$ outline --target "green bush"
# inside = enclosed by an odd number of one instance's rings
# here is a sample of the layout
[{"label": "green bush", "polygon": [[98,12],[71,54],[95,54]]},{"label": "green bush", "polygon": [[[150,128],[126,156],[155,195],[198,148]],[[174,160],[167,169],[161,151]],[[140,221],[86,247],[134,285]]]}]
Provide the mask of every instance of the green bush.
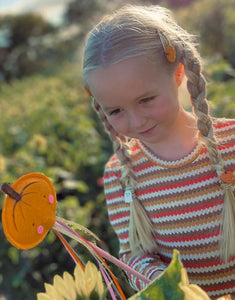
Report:
[{"label": "green bush", "polygon": [[[19,177],[26,173],[33,172],[41,172],[52,179],[58,198],[58,207],[57,214],[91,228],[97,234],[103,231],[102,238],[103,242],[112,241],[111,250],[117,252],[117,242],[112,230],[109,226],[107,214],[104,203],[104,196],[99,182],[103,172],[104,163],[109,157],[111,149],[107,139],[103,139],[103,133],[96,125],[88,96],[83,88],[78,65],[63,64],[58,74],[46,77],[39,75],[34,76],[17,81],[13,81],[10,85],[2,83],[0,87],[1,100],[0,105],[1,114],[0,131],[0,183],[7,182],[12,183]],[[61,244],[52,233],[37,247],[28,251],[20,251],[11,246],[6,240],[0,224],[0,237],[1,241],[0,258],[0,274],[5,274],[0,276],[0,292],[12,299],[35,299],[36,292],[43,290],[43,282],[52,280],[54,273],[60,274],[65,270],[71,270],[73,263]],[[86,252],[81,246],[78,251],[86,260]],[[2,208],[4,195],[0,194],[0,208]],[[104,227],[108,229],[105,234]]]},{"label": "green bush", "polygon": [[207,90],[208,96],[212,110],[212,115],[216,117],[220,117],[235,118],[235,74],[235,70],[231,68],[228,62],[224,60],[219,56],[215,56],[210,59],[207,59],[206,68],[207,75],[208,79],[208,86]]},{"label": "green bush", "polygon": [[198,0],[200,1],[195,1],[189,6],[176,12],[177,19],[179,20],[180,24],[190,32],[199,36],[199,46],[204,57],[209,57],[215,54],[220,54],[225,59],[229,61],[230,65],[235,66],[235,59],[234,55],[235,49],[235,41],[234,37],[235,25],[235,19],[234,0],[229,0],[225,1],[221,0],[213,1],[215,0]]}]

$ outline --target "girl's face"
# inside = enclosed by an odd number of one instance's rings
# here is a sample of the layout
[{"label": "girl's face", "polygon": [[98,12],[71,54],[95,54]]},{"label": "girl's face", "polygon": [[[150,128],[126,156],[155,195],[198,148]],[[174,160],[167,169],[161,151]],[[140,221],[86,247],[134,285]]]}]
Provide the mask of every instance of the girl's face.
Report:
[{"label": "girl's face", "polygon": [[178,92],[178,87],[174,73],[170,74],[166,70],[159,68],[144,57],[138,57],[134,58],[130,58],[110,66],[91,71],[88,80],[89,87],[92,94],[101,106],[108,120],[116,131],[125,136],[138,139],[151,148],[158,143],[163,141],[168,138],[171,133],[178,116],[179,111]]}]

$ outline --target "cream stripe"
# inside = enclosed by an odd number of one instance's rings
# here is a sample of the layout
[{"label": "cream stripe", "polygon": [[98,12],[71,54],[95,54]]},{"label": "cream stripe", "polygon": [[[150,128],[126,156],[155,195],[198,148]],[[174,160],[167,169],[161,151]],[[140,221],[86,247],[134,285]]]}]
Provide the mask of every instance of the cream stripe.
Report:
[{"label": "cream stripe", "polygon": [[111,223],[113,226],[118,225],[122,223],[129,222],[129,217],[122,217],[121,219],[121,217],[115,220],[112,220]]},{"label": "cream stripe", "polygon": [[200,280],[200,279],[197,280],[197,284],[199,285],[203,284],[204,285],[216,284],[221,283],[225,283],[231,280],[234,280],[234,274],[231,274],[231,275],[223,277],[213,279],[213,274],[211,278],[207,280],[207,279]]},{"label": "cream stripe", "polygon": [[207,187],[205,186],[216,184],[218,181],[217,177],[209,180],[194,184],[188,186],[184,186],[180,188],[179,187],[170,189],[168,189],[156,192],[148,193],[144,194],[139,196],[140,199],[147,199],[151,197],[156,197],[159,195],[164,196],[162,195],[167,195],[176,193],[178,194],[182,193],[186,191],[196,191],[200,189],[202,187]]},{"label": "cream stripe", "polygon": [[[185,255],[182,253],[180,253],[180,258],[183,260],[197,260],[206,258],[210,258],[219,257],[219,250],[217,251],[215,251],[207,253],[193,254]],[[169,253],[164,252],[164,256],[166,256],[171,259],[173,254]]]},{"label": "cream stripe", "polygon": [[[214,212],[222,211],[223,205],[220,205],[213,207],[209,209],[204,209],[204,211],[199,211],[186,213],[175,215],[174,216],[174,220],[184,220],[189,219],[193,217],[206,215],[206,214]],[[172,222],[172,216],[168,216],[162,217],[155,216],[157,217],[152,220],[156,223],[169,222],[169,221]]]},{"label": "cream stripe", "polygon": [[197,240],[183,241],[179,242],[175,241],[171,242],[162,241],[158,240],[158,243],[164,247],[169,247],[173,248],[182,247],[187,247],[192,248],[192,247],[200,245],[200,246],[204,245],[208,245],[208,244],[217,242],[221,239],[220,238],[219,236],[213,236],[213,237]]},{"label": "cream stripe", "polygon": [[[182,234],[187,233],[187,234],[197,231],[201,231],[206,230],[212,228],[214,228],[219,225],[219,223],[218,221],[214,221],[214,222],[207,223],[199,225],[192,224],[192,226],[191,227],[176,227],[172,229],[166,229],[164,230],[158,229],[159,234],[164,235],[171,235],[171,236],[175,234]],[[177,226],[177,224],[175,225]],[[182,223],[181,225],[183,225]]]},{"label": "cream stripe", "polygon": [[[199,205],[203,203],[207,203],[208,198],[209,199],[213,199],[215,197],[221,197],[223,196],[223,192],[222,191],[220,192],[212,192],[207,194],[207,197],[202,199],[201,196],[193,197],[186,199],[181,200],[177,201],[173,201],[157,203],[156,205],[152,205],[147,208],[150,211],[156,211],[163,210],[171,208],[178,208],[186,206],[189,206],[193,204],[197,204],[198,203]],[[193,196],[193,194],[191,195]],[[201,202],[202,201],[204,202]]]},{"label": "cream stripe", "polygon": [[221,264],[223,265],[218,265],[207,267],[197,268],[193,268],[187,267],[187,270],[192,273],[201,274],[209,272],[217,272],[224,269],[230,268],[231,271],[233,267],[234,269],[235,267],[235,261],[231,261],[231,262]]}]

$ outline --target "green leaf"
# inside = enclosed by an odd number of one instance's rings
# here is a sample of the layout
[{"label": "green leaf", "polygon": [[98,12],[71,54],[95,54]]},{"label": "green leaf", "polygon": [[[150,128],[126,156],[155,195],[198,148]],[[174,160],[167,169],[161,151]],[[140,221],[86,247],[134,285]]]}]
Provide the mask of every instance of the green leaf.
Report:
[{"label": "green leaf", "polygon": [[144,289],[130,298],[129,300],[170,300],[174,299],[175,300],[184,300],[184,292],[180,289],[179,284],[181,280],[181,272],[182,264],[179,257],[179,252],[175,249],[173,253],[173,258],[170,264],[166,270],[158,277],[154,280]]}]

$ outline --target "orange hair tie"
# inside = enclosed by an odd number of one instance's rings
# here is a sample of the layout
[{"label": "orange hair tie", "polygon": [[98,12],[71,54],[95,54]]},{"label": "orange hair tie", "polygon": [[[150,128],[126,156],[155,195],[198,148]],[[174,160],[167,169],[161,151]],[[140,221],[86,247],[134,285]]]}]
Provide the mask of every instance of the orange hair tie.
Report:
[{"label": "orange hair tie", "polygon": [[225,172],[221,174],[220,179],[225,183],[230,184],[235,183],[235,176],[232,171],[225,171]]},{"label": "orange hair tie", "polygon": [[91,96],[92,98],[92,95],[89,89],[87,88],[85,88],[86,91],[90,98]]}]

